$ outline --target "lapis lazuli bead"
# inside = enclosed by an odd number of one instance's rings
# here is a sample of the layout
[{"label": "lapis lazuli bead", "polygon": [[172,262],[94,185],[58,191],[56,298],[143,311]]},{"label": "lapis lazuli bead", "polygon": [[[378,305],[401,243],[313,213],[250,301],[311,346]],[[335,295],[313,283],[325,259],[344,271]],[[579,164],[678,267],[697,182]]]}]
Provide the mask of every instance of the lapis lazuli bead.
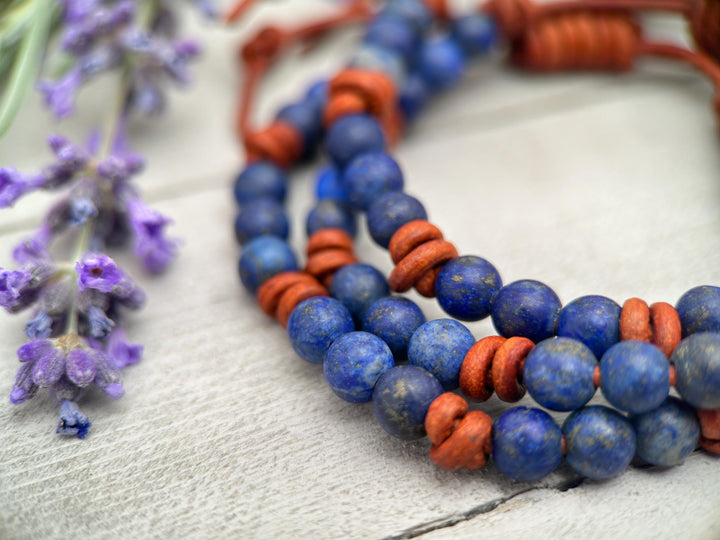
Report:
[{"label": "lapis lazuli bead", "polygon": [[322,363],[331,344],[342,335],[354,331],[354,325],[351,315],[341,303],[333,298],[321,297],[314,297],[300,303],[292,312],[289,319],[287,328],[289,339],[293,348],[299,356],[312,363]]},{"label": "lapis lazuli bead", "polygon": [[259,236],[266,235],[275,236],[284,240],[287,239],[289,232],[289,222],[283,207],[273,199],[259,199],[243,206],[236,218],[235,223],[235,232],[237,241],[242,245]]},{"label": "lapis lazuli bead", "polygon": [[432,23],[433,19],[432,15],[425,4],[419,0],[390,0],[385,6],[381,12],[382,16],[392,15],[400,17],[409,22],[416,28],[418,32],[424,32],[429,28]]},{"label": "lapis lazuli bead", "polygon": [[323,362],[323,370],[326,381],[330,387],[340,398],[352,403],[360,403],[370,401],[373,395],[373,390],[379,377],[394,366],[393,356],[386,344],[379,338],[369,333],[363,332],[351,332],[338,337],[330,346]]},{"label": "lapis lazuli bead", "polygon": [[705,409],[720,409],[720,335],[713,332],[703,332],[701,333],[693,334],[682,341],[673,352],[670,360],[675,365],[677,377],[676,387],[683,399],[695,407]]},{"label": "lapis lazuli bead", "polygon": [[405,60],[401,54],[392,49],[387,48],[371,43],[365,43],[357,49],[351,57],[349,63],[349,67],[367,71],[379,71],[388,77],[394,84],[397,88],[401,85],[407,74],[407,69]]},{"label": "lapis lazuli bead", "polygon": [[435,399],[443,393],[443,388],[439,381],[424,369],[414,366],[405,365],[395,367],[385,372],[379,379],[375,387],[372,398],[372,406],[375,417],[385,431],[396,437],[406,440],[418,439],[425,435],[424,421],[430,405]]},{"label": "lapis lazuli bead", "polygon": [[503,474],[520,481],[529,482],[542,478],[556,469],[562,458],[561,430],[547,413],[537,408],[516,407],[505,412],[494,423],[492,433],[493,448],[492,453],[494,463]]},{"label": "lapis lazuli bead", "polygon": [[502,286],[502,280],[494,266],[484,259],[476,256],[461,256],[448,261],[440,272],[435,283],[435,294],[440,305],[445,312],[457,319],[467,321],[478,321],[490,315],[492,299]]},{"label": "lapis lazuli bead", "polygon": [[430,92],[426,83],[418,73],[413,72],[406,77],[400,89],[399,102],[400,108],[406,120],[411,121],[415,119],[424,108],[430,97]]},{"label": "lapis lazuli bead", "polygon": [[407,352],[411,337],[414,333],[426,320],[422,310],[412,301],[403,297],[391,296],[380,299],[371,305],[363,317],[362,326],[363,331],[370,332],[384,340],[390,348],[397,362],[407,361]]},{"label": "lapis lazuli bead", "polygon": [[558,317],[556,334],[560,336],[579,340],[589,347],[597,358],[601,358],[605,351],[620,340],[619,324],[621,309],[619,305],[609,298],[596,295],[579,297],[563,307]]},{"label": "lapis lazuli bead", "polygon": [[291,125],[302,135],[304,151],[306,156],[312,153],[322,133],[322,117],[318,114],[317,110],[312,102],[308,101],[287,105],[278,111],[276,118]]},{"label": "lapis lazuli bead", "polygon": [[704,332],[720,332],[720,287],[710,286],[698,286],[684,293],[677,303],[676,308],[681,321],[682,331],[683,338],[695,333]]},{"label": "lapis lazuli bead", "polygon": [[478,13],[459,17],[452,22],[451,34],[453,38],[462,48],[465,54],[472,55],[487,53],[494,47],[497,41],[497,28],[495,22],[489,16]]},{"label": "lapis lazuli bead", "polygon": [[562,432],[565,437],[567,450],[566,459],[573,469],[584,476],[593,479],[606,479],[617,475],[629,465],[635,453],[636,445],[636,437],[633,427],[627,419],[615,410],[602,406],[590,406],[575,411],[568,416],[562,427]]},{"label": "lapis lazuli bead", "polygon": [[401,192],[388,192],[371,205],[367,213],[367,226],[373,240],[382,247],[387,248],[393,234],[401,227],[410,221],[427,219],[427,214],[423,205],[413,197]]},{"label": "lapis lazuli bead", "polygon": [[287,176],[279,167],[268,161],[258,161],[247,166],[238,176],[234,185],[234,195],[237,203],[243,205],[257,199],[265,199],[270,198],[282,204],[286,196]]},{"label": "lapis lazuli bead", "polygon": [[637,442],[636,454],[650,464],[669,467],[681,464],[697,445],[700,434],[700,426],[694,410],[686,403],[674,397],[668,397],[663,404],[657,408],[642,414],[630,418],[636,432]]},{"label": "lapis lazuli bead", "polygon": [[345,266],[336,272],[330,284],[329,289],[331,296],[342,302],[351,314],[357,326],[359,326],[366,311],[374,302],[388,295],[390,291],[388,283],[383,274],[373,267],[366,264],[358,263]]},{"label": "lapis lazuli bead", "polygon": [[445,390],[453,390],[459,386],[459,372],[465,356],[475,341],[472,334],[465,326],[458,322],[450,319],[436,319],[425,323],[416,330],[410,341],[408,349],[408,360],[410,364],[415,365],[427,370],[439,380]]},{"label": "lapis lazuli bead", "polygon": [[306,232],[309,238],[316,231],[328,228],[338,228],[343,230],[354,237],[356,234],[357,229],[355,216],[349,206],[342,202],[326,199],[318,202],[308,214],[306,222]]},{"label": "lapis lazuli bead", "polygon": [[342,169],[350,163],[357,156],[370,152],[382,152],[385,148],[385,137],[379,124],[374,118],[363,114],[355,114],[342,117],[329,128],[326,139],[327,151],[332,160]]},{"label": "lapis lazuli bead", "polygon": [[465,69],[465,57],[463,51],[455,40],[445,37],[439,37],[425,40],[419,55],[418,64],[420,74],[431,89],[436,90],[442,90],[450,88],[456,84],[462,76]]},{"label": "lapis lazuli bead", "polygon": [[380,47],[393,50],[401,55],[406,62],[411,62],[414,57],[417,53],[419,42],[419,33],[412,23],[401,17],[389,14],[384,16],[382,15],[371,22],[367,29],[364,39],[366,43],[371,43]]},{"label": "lapis lazuli bead", "polygon": [[374,152],[358,156],[350,163],[344,172],[342,179],[343,185],[348,195],[348,201],[355,209],[366,211],[372,203],[386,193],[394,191],[402,191],[404,183],[402,171],[396,161],[387,154],[380,152]]},{"label": "lapis lazuli bead", "polygon": [[558,337],[542,341],[533,348],[525,360],[523,370],[523,382],[528,392],[538,404],[546,408],[557,411],[570,411],[582,407],[591,399],[595,392],[593,381],[593,375],[597,360],[588,347],[579,341],[567,338]]},{"label": "lapis lazuli bead", "polygon": [[319,117],[322,118],[322,113],[327,103],[328,97],[328,91],[329,83],[323,79],[312,84],[308,89],[305,96],[305,102],[313,106],[315,109]]},{"label": "lapis lazuli bead", "polygon": [[609,349],[603,356],[600,363],[602,393],[609,403],[622,410],[634,414],[639,414],[653,409],[662,404],[669,392],[669,363],[662,351],[650,343],[639,341],[622,341]]},{"label": "lapis lazuli bead", "polygon": [[525,337],[536,343],[553,336],[557,319],[561,308],[561,303],[555,292],[548,286],[540,282],[532,280],[520,280],[502,287],[493,300],[491,312],[493,324],[500,335],[507,338],[515,336]]},{"label": "lapis lazuli bead", "polygon": [[329,165],[319,170],[316,181],[316,197],[319,201],[327,199],[347,203],[348,199],[347,192],[344,187],[342,181],[342,176],[336,167]]},{"label": "lapis lazuli bead", "polygon": [[273,236],[261,236],[252,240],[243,248],[238,267],[241,280],[246,289],[254,294],[265,281],[277,274],[287,271],[294,271],[298,269],[297,260],[292,250],[284,240]]}]

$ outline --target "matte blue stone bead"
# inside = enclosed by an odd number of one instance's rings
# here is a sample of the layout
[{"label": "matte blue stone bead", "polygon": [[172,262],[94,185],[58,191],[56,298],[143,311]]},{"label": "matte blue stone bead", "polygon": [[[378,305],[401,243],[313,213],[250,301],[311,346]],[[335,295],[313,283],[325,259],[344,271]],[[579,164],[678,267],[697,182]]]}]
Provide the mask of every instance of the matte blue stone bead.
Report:
[{"label": "matte blue stone bead", "polygon": [[284,240],[273,236],[261,236],[252,240],[243,248],[239,263],[239,272],[242,283],[248,291],[254,294],[265,281],[277,274],[287,271],[294,271],[298,269],[297,260],[292,250]]},{"label": "matte blue stone bead", "polygon": [[321,169],[318,173],[316,181],[316,199],[321,200],[328,199],[348,203],[348,198],[347,193],[342,183],[342,177],[339,171],[333,166],[329,165]]},{"label": "matte blue stone bead", "polygon": [[636,445],[636,438],[634,430],[628,419],[613,409],[602,406],[589,406],[571,413],[563,423],[562,432],[565,437],[567,450],[566,459],[573,469],[583,476],[593,479],[603,479],[615,476],[624,470],[630,463],[635,453]]},{"label": "matte blue stone bead", "polygon": [[684,402],[674,397],[668,397],[661,406],[651,411],[632,417],[631,421],[636,432],[637,442],[636,454],[650,464],[669,467],[681,464],[684,460],[697,446],[700,434],[700,426],[694,410]]},{"label": "matte blue stone bead", "polygon": [[342,335],[354,331],[354,326],[351,315],[341,303],[333,298],[321,297],[314,297],[300,303],[292,312],[288,321],[287,329],[290,342],[296,353],[304,359],[312,363],[322,363],[331,344]]},{"label": "matte blue stone bead", "polygon": [[390,296],[374,302],[365,313],[362,323],[362,329],[383,339],[389,346],[397,362],[407,361],[407,352],[411,337],[414,333],[426,320],[422,310],[412,301],[403,297]]},{"label": "matte blue stone bead", "polygon": [[322,113],[327,103],[329,83],[324,80],[320,80],[311,85],[308,90],[305,97],[305,101],[316,109],[318,115],[322,118]]},{"label": "matte blue stone bead", "polygon": [[649,343],[638,341],[623,341],[610,348],[603,356],[600,363],[601,385],[604,397],[615,407],[632,414],[639,414],[656,408],[663,403],[669,392],[669,366],[667,358],[658,348]]},{"label": "matte blue stone bead", "polygon": [[542,478],[556,469],[562,458],[561,430],[549,415],[543,411],[535,408],[517,407],[504,412],[494,423],[492,433],[493,448],[492,453],[494,463],[503,474],[520,481],[529,482]]},{"label": "matte blue stone bead", "polygon": [[284,240],[287,239],[289,232],[289,222],[282,205],[271,199],[260,199],[244,205],[238,214],[235,221],[235,232],[237,241],[242,245],[259,236],[266,235],[275,236]]},{"label": "matte blue stone bead", "polygon": [[303,137],[304,155],[309,155],[314,149],[322,133],[322,118],[313,102],[307,101],[288,105],[280,109],[277,114],[276,118],[285,122],[293,126]]},{"label": "matte blue stone bead", "polygon": [[594,395],[593,375],[597,360],[588,347],[576,340],[560,337],[546,340],[539,343],[531,351],[525,361],[523,371],[523,382],[528,392],[539,405],[557,411],[571,411],[584,406]]},{"label": "matte blue stone bead", "polygon": [[720,409],[720,336],[716,333],[705,332],[692,335],[684,339],[673,352],[670,360],[675,365],[677,376],[676,388],[685,401],[698,408],[707,409]]},{"label": "matte blue stone bead", "polygon": [[466,321],[478,321],[490,315],[492,299],[502,286],[502,280],[494,266],[484,259],[476,256],[462,256],[451,260],[444,266],[439,274],[435,283],[435,293],[439,303],[443,310],[454,318]]},{"label": "matte blue stone bead", "polygon": [[394,367],[383,374],[379,379],[375,387],[372,398],[372,406],[375,417],[385,431],[400,439],[409,440],[421,438],[425,435],[424,421],[430,404],[443,393],[443,388],[436,378],[420,367],[406,365]]},{"label": "matte blue stone bead", "polygon": [[619,323],[621,309],[619,305],[610,299],[602,296],[593,295],[577,298],[562,308],[557,323],[557,335],[574,339],[581,341],[590,348],[597,358],[601,358],[605,351],[620,340]]},{"label": "matte blue stone bead", "polygon": [[382,16],[392,15],[400,17],[411,23],[420,32],[424,32],[429,28],[432,23],[433,19],[432,15],[425,4],[419,0],[390,0],[385,6],[381,12]]},{"label": "matte blue stone bead", "polygon": [[413,23],[401,17],[390,14],[385,15],[381,15],[371,22],[367,29],[365,36],[364,41],[396,52],[402,56],[406,62],[410,62],[417,53],[420,35]]},{"label": "matte blue stone bead", "polygon": [[370,333],[362,332],[351,332],[341,336],[330,345],[323,364],[323,370],[326,381],[332,390],[341,398],[352,403],[360,403],[370,401],[373,395],[373,390],[380,376],[394,366],[393,357],[391,351],[383,341]]},{"label": "matte blue stone bead", "polygon": [[515,336],[525,337],[536,343],[553,336],[557,319],[561,308],[560,300],[554,291],[546,285],[540,282],[532,280],[520,280],[502,287],[493,300],[491,312],[493,324],[500,335],[507,338]]},{"label": "matte blue stone bead", "polygon": [[339,201],[326,199],[318,202],[312,210],[308,213],[306,224],[306,232],[308,236],[319,230],[327,228],[338,228],[343,230],[354,237],[356,233],[356,221],[355,216],[350,207]]},{"label": "matte blue stone bead", "polygon": [[330,284],[329,289],[330,294],[344,305],[351,314],[355,322],[359,326],[366,311],[372,304],[390,293],[389,286],[384,276],[375,268],[366,264],[357,263],[345,266],[336,272]]},{"label": "matte blue stone bead", "polygon": [[338,167],[343,168],[349,164],[356,156],[370,152],[382,152],[385,148],[385,137],[380,126],[374,118],[363,114],[356,114],[342,117],[329,128],[326,140],[328,154]]},{"label": "matte blue stone bead", "polygon": [[497,28],[494,20],[485,15],[479,14],[469,14],[455,19],[452,23],[451,34],[456,42],[461,46],[465,54],[470,55],[485,53],[489,52],[495,45],[497,41]]},{"label": "matte blue stone bead", "polygon": [[348,166],[344,172],[342,178],[343,185],[347,192],[350,205],[356,209],[366,211],[380,197],[386,193],[396,191],[402,191],[404,183],[402,171],[396,161],[387,154],[379,152],[375,152],[357,156]]},{"label": "matte blue stone bead", "polygon": [[387,248],[393,234],[401,227],[410,221],[427,219],[427,214],[424,207],[417,199],[401,192],[390,192],[382,196],[371,205],[367,213],[367,225],[371,236],[376,243],[383,247]]},{"label": "matte blue stone bead", "polygon": [[287,178],[285,174],[282,170],[272,163],[267,161],[258,161],[247,166],[238,176],[234,185],[234,195],[237,202],[242,205],[257,199],[273,199],[280,203],[284,201],[286,193]]},{"label": "matte blue stone bead", "polygon": [[355,68],[368,71],[378,71],[389,77],[398,88],[407,75],[407,69],[405,60],[402,55],[394,50],[376,45],[372,43],[365,43],[354,52],[349,62],[349,67]]},{"label": "matte blue stone bead", "polygon": [[399,103],[402,112],[406,120],[410,121],[414,120],[423,109],[430,97],[430,92],[425,82],[418,73],[412,72],[404,81],[400,88]]},{"label": "matte blue stone bead", "polygon": [[720,287],[708,286],[700,286],[689,290],[680,298],[676,306],[677,311],[681,321],[683,338],[695,333],[704,332],[720,332]]},{"label": "matte blue stone bead", "polygon": [[425,323],[416,330],[410,341],[408,349],[408,360],[410,364],[415,365],[427,370],[439,380],[445,390],[453,390],[459,386],[459,374],[462,363],[467,352],[475,343],[474,337],[466,327],[457,321],[449,319],[436,319]]},{"label": "matte blue stone bead", "polygon": [[430,88],[434,90],[441,90],[450,88],[459,82],[465,68],[465,58],[463,52],[458,43],[451,39],[444,37],[430,38],[423,44],[418,61],[419,72]]}]

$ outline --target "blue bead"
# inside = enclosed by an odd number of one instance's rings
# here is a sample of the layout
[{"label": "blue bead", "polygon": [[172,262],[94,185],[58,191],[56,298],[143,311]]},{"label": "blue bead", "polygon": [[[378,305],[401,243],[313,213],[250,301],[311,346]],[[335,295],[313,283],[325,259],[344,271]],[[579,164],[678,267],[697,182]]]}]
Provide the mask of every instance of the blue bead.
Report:
[{"label": "blue bead", "polygon": [[297,260],[292,250],[284,240],[273,236],[261,236],[252,240],[243,248],[239,263],[239,272],[242,283],[248,291],[254,294],[263,282],[277,274],[287,271],[294,271],[298,269]]},{"label": "blue bead", "polygon": [[404,81],[400,88],[399,103],[402,112],[406,120],[410,121],[414,120],[423,109],[430,97],[430,93],[426,83],[419,74],[412,72]]},{"label": "blue bead", "polygon": [[285,122],[293,126],[303,137],[304,155],[309,155],[314,149],[322,133],[322,118],[312,102],[300,102],[302,103],[291,104],[284,107],[277,113],[277,119]]},{"label": "blue bead", "polygon": [[270,199],[259,199],[243,206],[237,216],[235,223],[235,232],[237,241],[242,245],[259,236],[266,235],[275,236],[284,240],[287,239],[289,232],[289,226],[288,219],[282,206],[274,200]]},{"label": "blue bead", "polygon": [[355,209],[367,211],[373,202],[386,193],[396,191],[402,191],[404,183],[402,171],[394,159],[385,153],[375,152],[361,155],[357,157],[349,164],[342,177],[343,185],[347,192],[349,202]]},{"label": "blue bead", "polygon": [[401,192],[391,192],[385,194],[372,204],[367,213],[367,226],[373,240],[382,247],[387,248],[393,234],[401,227],[410,221],[427,219],[427,214],[424,207],[417,199]]},{"label": "blue bead", "polygon": [[636,432],[637,442],[636,454],[650,464],[669,467],[681,464],[684,460],[697,446],[700,434],[700,426],[694,410],[684,402],[674,397],[668,397],[661,406],[651,411],[632,417],[631,420]]},{"label": "blue bead", "polygon": [[559,337],[543,341],[531,350],[525,361],[523,371],[523,382],[527,390],[536,402],[542,406],[555,411],[571,411],[583,406],[594,396],[593,374],[597,361],[590,349],[577,340]]},{"label": "blue bead", "polygon": [[393,50],[402,56],[406,62],[410,62],[417,53],[419,42],[419,33],[412,23],[403,18],[389,14],[375,19],[368,27],[364,38],[365,42],[387,49]]},{"label": "blue bead", "polygon": [[318,173],[316,181],[316,196],[318,200],[323,200],[328,199],[348,203],[348,198],[347,193],[342,183],[342,177],[338,169],[330,165],[321,169]]},{"label": "blue bead", "polygon": [[328,91],[329,83],[323,79],[312,84],[307,91],[305,98],[306,102],[314,107],[318,115],[322,118],[322,113],[327,103],[328,97]]},{"label": "blue bead", "polygon": [[421,309],[412,301],[402,297],[390,296],[379,300],[372,304],[365,313],[362,323],[362,329],[383,339],[389,346],[397,362],[407,361],[407,350],[412,336],[417,329],[427,321]]},{"label": "blue bead", "polygon": [[492,453],[494,463],[503,474],[520,481],[529,482],[541,479],[556,469],[562,458],[561,430],[547,413],[536,408],[516,407],[505,412],[494,423],[492,433],[493,448]]},{"label": "blue bead", "polygon": [[238,176],[234,185],[234,195],[237,202],[242,205],[257,199],[264,199],[268,198],[273,199],[280,203],[284,201],[286,193],[287,178],[284,172],[275,165],[270,162],[264,161],[258,161],[247,166]]},{"label": "blue bead", "polygon": [[385,431],[398,438],[408,440],[422,438],[425,434],[424,421],[430,404],[443,393],[443,388],[436,378],[423,369],[413,366],[396,366],[382,374],[375,387],[372,398],[372,406],[375,417]]},{"label": "blue bead", "polygon": [[453,21],[452,26],[451,33],[455,41],[459,43],[465,53],[471,55],[489,52],[495,45],[497,41],[497,28],[495,22],[487,16],[482,14],[470,14],[458,18]]},{"label": "blue bead", "polygon": [[649,343],[638,341],[623,341],[610,348],[603,356],[600,363],[601,383],[603,395],[613,406],[633,414],[639,414],[656,408],[663,403],[669,392],[669,366],[667,358],[658,348]]},{"label": "blue bead", "polygon": [[670,360],[675,365],[677,376],[676,388],[685,401],[698,408],[707,409],[720,409],[720,334],[705,332],[692,335],[684,339],[673,352]]},{"label": "blue bead", "polygon": [[720,287],[708,286],[700,286],[689,290],[680,298],[676,306],[677,311],[681,321],[683,338],[695,333],[704,332],[720,332]]},{"label": "blue bead", "polygon": [[368,152],[382,152],[385,148],[385,137],[381,128],[377,121],[368,115],[355,114],[342,117],[330,127],[326,138],[328,154],[338,167],[343,168],[349,164],[355,157]]},{"label": "blue bead", "polygon": [[439,303],[443,310],[454,318],[466,321],[475,321],[480,320],[488,316],[491,310],[491,300],[502,286],[502,280],[495,267],[484,259],[474,256],[462,256],[451,260],[443,267],[435,282],[435,293]]},{"label": "blue bead", "polygon": [[363,332],[351,332],[343,335],[334,341],[328,349],[323,366],[324,376],[331,389],[341,398],[352,403],[360,403],[370,401],[373,395],[373,390],[379,377],[394,366],[392,354],[386,344],[379,338],[369,333]]},{"label": "blue bead", "polygon": [[445,390],[453,390],[459,386],[459,372],[465,356],[475,341],[470,331],[463,325],[455,320],[447,319],[436,319],[425,323],[416,330],[410,341],[408,349],[408,360],[410,364],[415,365],[427,370],[439,380]]},{"label": "blue bead", "polygon": [[349,63],[349,67],[369,71],[378,71],[389,77],[396,87],[400,87],[407,74],[406,64],[404,58],[396,51],[370,43],[365,43],[352,56]]},{"label": "blue bead", "polygon": [[361,323],[363,317],[368,308],[376,301],[388,295],[390,290],[386,279],[379,271],[370,265],[357,263],[345,266],[336,272],[330,284],[329,291],[332,297],[336,298],[349,310],[357,326]]},{"label": "blue bead", "polygon": [[419,0],[390,0],[381,12],[383,16],[390,15],[401,17],[409,22],[420,32],[426,32],[432,23],[433,18],[431,13],[423,2]]},{"label": "blue bead", "polygon": [[627,467],[635,454],[636,440],[634,429],[628,420],[615,410],[602,406],[590,406],[570,413],[562,427],[562,432],[565,437],[567,450],[566,459],[575,471],[586,477],[593,479],[603,479],[615,476]]},{"label": "blue bead", "polygon": [[324,297],[314,297],[300,303],[292,312],[288,321],[287,329],[290,342],[296,353],[304,359],[312,363],[322,363],[331,344],[341,336],[355,330],[351,315],[343,305],[335,299]]},{"label": "blue bead", "polygon": [[356,233],[356,222],[355,217],[351,209],[344,203],[327,199],[317,203],[307,216],[306,227],[306,232],[309,237],[315,232],[327,228],[338,228],[343,230],[354,237]]},{"label": "blue bead", "polygon": [[465,69],[465,59],[461,48],[454,40],[444,37],[428,39],[421,49],[418,63],[420,74],[431,89],[436,90],[448,89],[458,83]]},{"label": "blue bead", "polygon": [[500,335],[504,337],[520,336],[528,338],[536,343],[553,336],[557,319],[561,308],[560,300],[553,290],[544,284],[533,280],[519,280],[503,287],[494,298],[491,313],[494,326]]},{"label": "blue bead", "polygon": [[605,351],[620,340],[619,323],[621,309],[619,305],[610,299],[602,296],[593,295],[577,298],[562,308],[557,323],[557,335],[574,339],[581,341],[590,348],[597,358],[601,358]]}]

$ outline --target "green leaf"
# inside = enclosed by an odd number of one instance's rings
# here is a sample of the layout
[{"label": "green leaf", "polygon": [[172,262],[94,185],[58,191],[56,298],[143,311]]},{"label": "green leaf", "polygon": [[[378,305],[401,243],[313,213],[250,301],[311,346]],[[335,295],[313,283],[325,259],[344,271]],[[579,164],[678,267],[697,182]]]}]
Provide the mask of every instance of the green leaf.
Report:
[{"label": "green leaf", "polygon": [[0,105],[0,138],[4,135],[10,127],[26,96],[28,91],[32,86],[38,74],[49,37],[52,20],[56,12],[53,0],[35,0],[29,3],[33,8],[31,17],[27,24],[27,30],[20,43]]}]

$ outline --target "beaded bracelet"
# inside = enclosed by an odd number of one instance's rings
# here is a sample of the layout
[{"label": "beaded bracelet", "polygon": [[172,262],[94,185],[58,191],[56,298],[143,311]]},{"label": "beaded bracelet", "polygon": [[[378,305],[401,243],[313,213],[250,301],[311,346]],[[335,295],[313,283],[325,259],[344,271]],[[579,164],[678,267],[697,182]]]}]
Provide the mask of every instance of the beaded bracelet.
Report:
[{"label": "beaded bracelet", "polygon": [[[509,41],[514,62],[535,69],[605,68],[628,69],[637,54],[657,54],[684,59],[705,72],[720,90],[719,3],[710,0],[693,4],[672,0],[614,0],[534,5],[525,0],[493,0],[479,13],[451,20],[443,1],[390,0],[370,22],[363,47],[349,67],[326,84],[315,84],[300,103],[283,108],[269,127],[255,132],[248,128],[249,99],[239,108],[238,125],[250,163],[235,182],[235,198],[242,207],[234,227],[243,250],[238,269],[244,286],[257,297],[262,309],[286,326],[294,350],[306,360],[322,364],[326,380],[336,394],[349,402],[372,402],[373,412],[384,430],[402,439],[431,438],[430,458],[444,469],[479,468],[491,457],[500,471],[520,481],[534,481],[552,472],[564,457],[577,472],[591,478],[608,478],[621,472],[636,454],[653,465],[678,465],[697,446],[720,453],[720,288],[707,286],[692,288],[673,306],[630,299],[621,307],[607,297],[583,296],[563,307],[554,291],[540,282],[525,279],[504,286],[497,270],[481,257],[462,256],[429,221],[422,203],[402,191],[405,182],[397,164],[384,149],[401,134],[401,119],[413,120],[432,93],[451,87],[462,74],[465,57],[490,50],[498,27]],[[287,182],[284,171],[319,145],[324,129],[326,150],[333,165],[318,175],[318,203],[307,218],[308,260],[303,272],[286,241],[289,224],[282,208]],[[643,41],[633,14],[641,9],[668,9],[688,16],[702,53]],[[353,252],[354,211],[365,211],[371,238],[389,251],[395,266],[387,282],[375,268],[358,263]],[[477,320],[490,316],[499,335],[476,340],[465,326],[453,318],[428,321],[412,301],[387,294],[414,288],[425,297],[437,296],[440,307],[457,320]],[[452,391],[457,387],[472,400],[485,401],[495,391],[503,401],[517,402],[527,391],[539,405],[554,411],[572,411],[560,428],[542,409],[519,407],[507,410],[494,422]],[[243,50],[243,61],[257,70],[245,87],[246,97],[286,41],[269,39],[267,31]],[[353,2],[336,22],[368,18],[370,12],[365,2]],[[586,406],[599,386],[609,403],[629,416],[605,406]],[[450,29],[444,36],[429,35],[430,26],[448,21]],[[284,33],[275,29],[274,36],[308,36],[304,31]],[[313,25],[312,36],[332,25]],[[673,385],[683,400],[668,396]]]}]

